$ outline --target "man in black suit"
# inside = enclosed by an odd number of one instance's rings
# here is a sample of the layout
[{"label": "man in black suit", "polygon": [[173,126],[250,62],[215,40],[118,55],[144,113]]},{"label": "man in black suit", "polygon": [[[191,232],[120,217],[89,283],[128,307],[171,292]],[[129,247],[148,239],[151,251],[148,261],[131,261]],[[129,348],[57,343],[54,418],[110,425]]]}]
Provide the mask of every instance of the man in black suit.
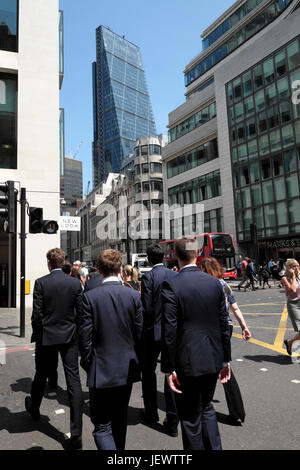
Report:
[{"label": "man in black suit", "polygon": [[124,450],[125,446],[127,425],[127,411],[133,382],[140,380],[140,373],[138,359],[138,351],[142,330],[142,308],[139,293],[122,285],[118,278],[122,263],[122,256],[118,251],[109,249],[100,253],[97,263],[99,270],[103,277],[103,284],[99,287],[91,290],[83,295],[83,313],[80,324],[81,364],[87,373],[87,385],[90,390],[90,414],[94,429],[93,434],[97,448],[101,450]]},{"label": "man in black suit", "polygon": [[31,390],[31,397],[25,397],[25,407],[35,421],[40,417],[40,408],[46,384],[47,377],[53,373],[59,352],[63,363],[70,406],[70,413],[71,449],[82,449],[82,391],[79,373],[78,356],[78,341],[77,324],[82,305],[82,289],[79,281],[61,271],[65,261],[65,254],[63,250],[56,248],[47,252],[48,267],[50,274],[36,280],[34,288],[33,298],[32,327],[33,332],[31,342],[36,342],[35,357],[36,371]]},{"label": "man in black suit", "polygon": [[97,287],[99,287],[102,285],[102,281],[103,281],[102,277],[97,270],[97,268],[90,268],[89,271],[89,279],[86,279],[84,290],[84,293]]},{"label": "man in black suit", "polygon": [[[157,381],[155,372],[159,355],[161,351],[161,318],[162,310],[161,287],[164,280],[171,279],[177,276],[178,274],[164,267],[163,263],[164,251],[159,243],[151,245],[147,249],[147,255],[149,263],[152,267],[152,270],[144,274],[141,281],[141,296],[143,308],[144,325],[143,338],[143,350],[142,383],[143,398],[145,410],[143,414],[143,420],[151,425],[156,424],[159,420],[157,408]],[[178,434],[177,430],[178,422],[174,393],[169,389],[166,379],[164,389],[166,408],[166,418],[164,422],[164,426],[167,433],[175,438]]]},{"label": "man in black suit", "polygon": [[212,402],[217,380],[219,375],[222,383],[226,383],[230,378],[230,362],[231,358],[230,337],[224,294],[219,280],[200,271],[196,265],[197,255],[196,239],[185,237],[176,241],[175,249],[180,268],[179,274],[173,280],[165,281],[162,289],[163,311],[163,338],[162,371],[166,373],[169,386],[176,394],[176,402],[182,430],[183,446],[185,450],[199,450],[204,449],[221,450],[221,441],[215,411]]}]

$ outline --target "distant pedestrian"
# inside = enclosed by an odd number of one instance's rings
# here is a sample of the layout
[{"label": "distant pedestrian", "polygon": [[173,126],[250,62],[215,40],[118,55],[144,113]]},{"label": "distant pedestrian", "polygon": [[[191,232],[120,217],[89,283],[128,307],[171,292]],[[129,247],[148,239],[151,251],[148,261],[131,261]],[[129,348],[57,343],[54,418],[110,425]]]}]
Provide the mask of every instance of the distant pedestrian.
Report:
[{"label": "distant pedestrian", "polygon": [[91,267],[90,269],[89,267],[89,272],[88,279],[86,279],[84,287],[84,292],[88,292],[88,291],[93,289],[102,285],[103,279],[101,275],[96,267]]},{"label": "distant pedestrian", "polygon": [[70,275],[71,273],[72,266],[70,262],[67,262],[63,265],[62,270],[65,274],[66,274]]},{"label": "distant pedestrian", "polygon": [[246,285],[244,289],[246,292],[246,290],[251,284],[251,288],[254,292],[255,288],[254,282],[255,280],[255,274],[254,272],[252,260],[248,258],[248,263],[246,269],[246,274],[248,279],[248,283]]},{"label": "distant pedestrian", "polygon": [[274,286],[276,286],[276,280],[278,283],[277,287],[281,287],[281,278],[279,274],[279,271],[277,263],[274,261],[273,260],[272,273],[272,277],[274,282]]},{"label": "distant pedestrian", "polygon": [[262,282],[262,288],[265,289],[265,285],[266,283],[268,287],[271,288],[271,286],[269,283],[270,273],[267,267],[267,265],[265,262],[260,268],[259,275],[261,276]]},{"label": "distant pedestrian", "polygon": [[[230,336],[232,336],[233,327],[233,323],[230,317],[230,309],[239,323],[242,330],[243,339],[247,341],[251,338],[251,334],[235,299],[230,286],[223,280],[223,270],[217,260],[212,257],[202,259],[202,267],[203,271],[212,276],[218,278],[223,288],[226,302],[226,307],[228,315],[228,322],[230,330]],[[223,384],[225,393],[226,400],[229,412],[228,423],[236,425],[241,425],[245,419],[245,413],[244,406],[240,390],[238,384],[231,368],[231,376],[229,381]]]},{"label": "distant pedestrian", "polygon": [[123,284],[124,286],[135,289],[135,290],[140,291],[140,284],[138,281],[138,274],[135,268],[134,268],[130,265],[125,265],[122,271],[121,278],[122,276]]},{"label": "distant pedestrian", "polygon": [[282,279],[283,286],[285,287],[285,291],[287,300],[287,308],[289,317],[292,323],[294,329],[297,333],[292,339],[283,341],[290,356],[292,353],[292,344],[296,341],[300,341],[300,267],[298,261],[294,259],[288,259],[286,263],[286,271],[285,275]]},{"label": "distant pedestrian", "polygon": [[247,275],[246,270],[248,263],[248,257],[245,257],[241,264],[241,270],[242,280],[238,285],[238,291],[242,287],[245,282],[247,283],[248,282],[248,278]]},{"label": "distant pedestrian", "polygon": [[82,413],[83,403],[78,361],[78,345],[77,322],[81,313],[82,301],[82,291],[79,281],[64,273],[62,269],[65,262],[65,253],[59,247],[48,251],[47,258],[50,274],[36,280],[34,288],[33,298],[32,327],[33,332],[31,342],[36,342],[35,355],[36,373],[32,383],[31,396],[25,397],[25,408],[36,422],[40,417],[40,406],[42,401],[47,379],[52,372],[57,360],[57,354],[60,353],[64,369],[70,408],[71,449],[82,449]]}]

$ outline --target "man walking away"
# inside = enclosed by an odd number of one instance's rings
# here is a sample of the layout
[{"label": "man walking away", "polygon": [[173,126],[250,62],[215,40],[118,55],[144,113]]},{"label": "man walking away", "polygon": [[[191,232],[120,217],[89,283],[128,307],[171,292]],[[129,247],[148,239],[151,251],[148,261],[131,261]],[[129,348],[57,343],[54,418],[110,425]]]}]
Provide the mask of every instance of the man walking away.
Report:
[{"label": "man walking away", "polygon": [[242,280],[238,285],[238,291],[242,287],[245,282],[247,283],[248,282],[248,278],[247,275],[246,270],[248,263],[248,259],[249,258],[245,257],[241,264],[241,268]]},{"label": "man walking away", "polygon": [[220,281],[200,271],[196,265],[197,255],[197,248],[196,239],[184,237],[176,241],[175,246],[176,255],[179,262],[180,272],[174,279],[164,282],[162,289],[163,312],[162,333],[163,340],[162,371],[167,374],[167,379],[170,387],[176,394],[176,403],[182,430],[183,450],[200,450],[204,449],[221,450],[221,442],[216,415],[212,402],[218,376],[224,384],[230,379],[230,367],[229,363],[231,359],[230,336],[224,293]]},{"label": "man walking away", "polygon": [[103,277],[103,284],[85,293],[83,297],[83,312],[80,323],[81,366],[87,371],[87,383],[90,393],[90,414],[94,429],[93,435],[98,450],[125,450],[127,424],[127,413],[133,382],[140,380],[140,373],[138,361],[138,353],[142,330],[142,309],[140,295],[137,291],[123,286],[118,279],[121,268],[122,260],[121,254],[117,250],[108,249],[99,254],[97,263],[99,270]]},{"label": "man walking away", "polygon": [[65,261],[65,252],[57,247],[47,252],[48,267],[51,273],[36,280],[33,295],[32,328],[33,332],[31,342],[36,342],[35,357],[36,371],[31,390],[31,397],[25,397],[25,408],[36,422],[40,417],[40,407],[45,389],[47,376],[51,375],[57,363],[57,355],[60,354],[64,369],[70,406],[71,449],[82,449],[82,391],[79,373],[78,356],[78,345],[77,322],[82,308],[82,289],[79,281],[61,271]]},{"label": "man walking away", "polygon": [[[178,273],[164,267],[163,262],[164,252],[160,244],[153,244],[147,248],[148,263],[152,266],[152,270],[144,274],[141,281],[141,294],[143,309],[144,324],[143,339],[143,356],[142,379],[142,388],[145,411],[143,415],[143,420],[148,424],[152,425],[158,422],[159,418],[157,408],[157,390],[156,369],[158,357],[161,351],[161,318],[162,312],[161,287],[164,280],[176,278]],[[166,409],[166,418],[164,422],[164,426],[167,433],[175,438],[178,434],[177,427],[179,422],[176,409],[174,393],[170,389],[165,379],[164,390]]]}]

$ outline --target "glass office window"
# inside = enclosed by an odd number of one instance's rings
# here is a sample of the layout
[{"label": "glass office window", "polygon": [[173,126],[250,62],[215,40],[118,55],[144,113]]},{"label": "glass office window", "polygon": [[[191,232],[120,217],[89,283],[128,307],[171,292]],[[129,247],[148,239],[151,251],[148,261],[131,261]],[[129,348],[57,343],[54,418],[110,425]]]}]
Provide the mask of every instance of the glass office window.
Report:
[{"label": "glass office window", "polygon": [[240,163],[247,161],[247,147],[244,143],[244,145],[240,145],[238,148],[238,159]]},{"label": "glass office window", "polygon": [[279,115],[278,106],[275,106],[267,110],[268,121],[268,125],[269,129],[271,129],[278,126],[279,124]]},{"label": "glass office window", "polygon": [[260,64],[253,68],[254,85],[254,89],[255,91],[262,87],[264,83],[263,78],[263,73],[262,64]]},{"label": "glass office window", "polygon": [[149,182],[143,182],[142,184],[143,192],[148,192],[150,187]]},{"label": "glass office window", "polygon": [[141,155],[143,155],[141,156],[148,155],[148,147],[149,146],[145,145],[141,147]]},{"label": "glass office window", "polygon": [[269,153],[269,146],[268,135],[264,135],[258,138],[260,139],[258,140],[259,144],[259,150],[260,156],[263,156]]},{"label": "glass office window", "polygon": [[292,115],[290,102],[289,100],[287,101],[281,102],[279,107],[280,111],[280,120],[281,124],[284,124],[292,120]]},{"label": "glass office window", "polygon": [[272,162],[273,172],[273,176],[276,177],[284,174],[284,169],[282,155],[280,154],[273,157]]},{"label": "glass office window", "polygon": [[292,123],[283,127],[282,128],[282,144],[283,148],[288,146],[293,145],[294,141],[294,135]]},{"label": "glass office window", "polygon": [[266,104],[264,105],[269,106],[274,105],[276,102],[276,88],[274,83],[270,85],[266,88]]},{"label": "glass office window", "polygon": [[251,96],[244,100],[245,112],[245,117],[247,118],[254,114],[255,110],[253,97]]},{"label": "glass office window", "polygon": [[0,50],[4,50],[14,52],[18,51],[17,37],[18,31],[18,0],[0,0]]},{"label": "glass office window", "polygon": [[241,192],[242,202],[243,208],[248,208],[252,206],[251,202],[250,189],[248,188],[244,188],[246,189],[242,189]]},{"label": "glass office window", "polygon": [[263,159],[260,163],[261,163],[261,175],[263,180],[267,179],[271,177],[271,171],[270,160],[269,158],[265,158],[267,159]]},{"label": "glass office window", "polygon": [[296,143],[299,144],[300,142],[300,120],[297,120],[295,123],[295,131]]},{"label": "glass office window", "polygon": [[149,173],[149,165],[147,164],[142,164],[142,173],[145,174]]},{"label": "glass office window", "polygon": [[289,97],[290,95],[288,79],[286,76],[285,78],[283,78],[277,82],[278,98],[279,101]]},{"label": "glass office window", "polygon": [[265,85],[266,85],[273,82],[275,77],[273,61],[273,58],[268,58],[270,59],[265,60],[263,64],[264,80]]},{"label": "glass office window", "polygon": [[257,140],[255,139],[248,142],[248,153],[249,159],[253,159],[257,157],[258,155],[258,151]]},{"label": "glass office window", "polygon": [[291,149],[289,150],[284,152],[283,156],[285,172],[287,173],[290,172],[297,170],[297,166],[296,155],[295,149]]},{"label": "glass office window", "polygon": [[294,40],[287,48],[287,52],[288,64],[289,70],[292,70],[300,65],[300,59],[299,44],[298,40]]},{"label": "glass office window", "polygon": [[265,221],[265,227],[272,227],[276,226],[276,223],[275,206],[272,204],[268,205],[265,205],[264,207]]},{"label": "glass office window", "polygon": [[275,63],[276,77],[279,78],[286,73],[287,67],[286,69],[286,64],[285,49],[280,50],[275,56]]},{"label": "glass office window", "polygon": [[294,199],[294,200],[288,202],[289,211],[290,223],[299,223],[300,221],[300,199]]},{"label": "glass office window", "polygon": [[254,183],[260,181],[260,169],[259,162],[255,162],[250,165],[250,179],[251,183]]},{"label": "glass office window", "polygon": [[267,129],[267,116],[266,112],[259,113],[257,121],[259,134],[260,134],[264,133]]},{"label": "glass office window", "polygon": [[276,205],[277,221],[278,225],[285,225],[289,223],[288,218],[287,202],[280,202]]},{"label": "glass office window", "polygon": [[298,176],[296,173],[294,174],[292,174],[286,177],[287,189],[287,197],[290,198],[291,198],[299,196]]},{"label": "glass office window", "polygon": [[256,112],[258,112],[264,109],[265,107],[265,103],[264,90],[259,90],[261,91],[256,92],[254,96],[255,100],[255,104]]},{"label": "glass office window", "polygon": [[257,229],[260,229],[264,227],[264,225],[263,212],[262,207],[258,207],[253,210],[253,214],[254,222],[256,223]]},{"label": "glass office window", "polygon": [[17,129],[16,116],[17,110],[16,106],[17,98],[17,80],[16,76],[5,75],[0,73],[0,168],[13,169],[17,169]]},{"label": "glass office window", "polygon": [[281,149],[281,138],[280,129],[277,129],[271,132],[270,133],[270,147],[272,153]]},{"label": "glass office window", "polygon": [[275,197],[276,201],[280,201],[281,200],[286,199],[286,189],[285,182],[284,178],[279,178],[275,180],[274,181]]},{"label": "glass office window", "polygon": [[162,164],[157,162],[154,162],[150,163],[150,172],[153,173],[161,173],[162,171]]},{"label": "glass office window", "polygon": [[254,185],[251,187],[252,197],[253,206],[257,206],[262,204],[261,186],[258,184],[259,185]]},{"label": "glass office window", "polygon": [[252,83],[252,75],[251,71],[247,71],[242,77],[243,91],[244,98],[245,97],[252,93],[252,88],[253,90]]},{"label": "glass office window", "polygon": [[273,202],[274,198],[273,189],[273,185],[272,181],[268,181],[268,182],[263,183],[262,188],[263,188],[263,192],[264,204],[270,203]]}]

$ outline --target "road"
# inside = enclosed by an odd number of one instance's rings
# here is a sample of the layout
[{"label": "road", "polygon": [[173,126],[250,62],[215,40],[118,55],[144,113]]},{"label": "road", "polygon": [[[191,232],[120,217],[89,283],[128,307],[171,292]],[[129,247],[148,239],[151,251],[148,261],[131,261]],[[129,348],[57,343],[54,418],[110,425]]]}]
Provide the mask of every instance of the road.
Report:
[{"label": "road", "polygon": [[[286,311],[284,290],[274,287],[264,290],[242,292],[233,287],[236,299],[244,315],[253,338],[247,343],[241,339],[239,324],[234,320],[234,331],[232,341],[232,367],[241,389],[246,411],[246,420],[242,427],[238,427],[226,424],[225,419],[228,413],[223,386],[218,383],[214,399],[214,405],[217,412],[222,442],[224,450],[299,450],[300,432],[298,421],[298,411],[300,399],[300,366],[290,358],[282,347],[283,339],[294,334]],[[34,374],[34,345],[27,349],[18,350],[12,349],[6,356],[6,364],[0,368],[0,450],[19,450],[32,449],[59,450],[67,447],[68,441],[66,435],[69,431],[69,411],[65,381],[61,364],[59,366],[59,380],[60,390],[57,398],[44,398],[41,409],[42,418],[38,425],[34,424],[29,416],[24,410],[24,398],[30,391],[32,378]],[[140,411],[143,407],[140,382],[134,386],[129,408],[127,441],[126,450],[182,450],[181,435],[176,438],[170,437],[163,433],[162,424],[164,416],[163,389],[163,375],[158,371],[158,393],[160,424],[157,429],[150,428],[140,422]],[[92,427],[89,417],[88,392],[85,383],[85,372],[81,371],[84,394],[83,444],[85,450],[94,450],[95,446],[92,435]]]}]

